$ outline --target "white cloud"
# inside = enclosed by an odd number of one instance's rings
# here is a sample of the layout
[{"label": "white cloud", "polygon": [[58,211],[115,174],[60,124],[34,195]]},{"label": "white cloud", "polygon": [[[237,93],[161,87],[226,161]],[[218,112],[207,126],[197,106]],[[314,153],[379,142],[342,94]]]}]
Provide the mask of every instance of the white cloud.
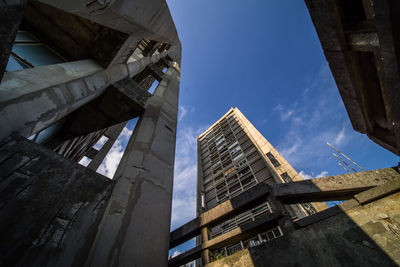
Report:
[{"label": "white cloud", "polygon": [[291,116],[294,112],[294,111],[295,110],[291,109],[284,112],[281,112],[280,116],[282,121],[287,121]]},{"label": "white cloud", "polygon": [[183,254],[177,250],[175,251],[174,252],[171,256],[171,258],[173,258],[181,254]]},{"label": "white cloud", "polygon": [[178,120],[180,121],[189,113],[191,113],[195,111],[195,108],[190,106],[179,106],[179,113]]},{"label": "white cloud", "polygon": [[103,135],[93,147],[94,148],[97,150],[100,150],[105,143],[107,142],[108,138]]},{"label": "white cloud", "polygon": [[[332,160],[330,150],[325,142],[331,142],[336,145],[343,145],[349,142],[356,136],[351,130],[351,125],[347,117],[343,114],[344,108],[336,87],[331,77],[330,71],[328,66],[324,65],[316,75],[309,82],[307,87],[308,94],[304,94],[301,91],[299,97],[288,109],[281,104],[279,104],[272,109],[278,113],[278,119],[281,121],[286,120],[282,125],[280,130],[281,134],[277,143],[276,148],[295,168],[302,169],[309,172],[318,168],[317,173],[322,169],[326,169]],[[313,97],[308,97],[311,93]]]},{"label": "white cloud", "polygon": [[183,119],[183,118],[187,113],[187,109],[183,106],[179,106],[179,115],[178,119],[179,121]]},{"label": "white cloud", "polygon": [[334,139],[334,141],[333,141],[335,145],[342,145],[340,144],[344,143],[346,135],[345,137],[345,128],[342,128],[340,132],[338,133]]},{"label": "white cloud", "polygon": [[174,229],[193,219],[196,215],[196,196],[197,174],[197,136],[203,132],[207,127],[202,127],[195,129],[189,126],[185,126],[179,129],[178,128],[176,154],[175,160],[174,189],[172,207],[171,229]]},{"label": "white cloud", "polygon": [[84,156],[79,162],[79,164],[83,165],[83,166],[87,167],[91,160],[92,159],[87,158],[89,157]]},{"label": "white cloud", "polygon": [[282,111],[283,110],[283,106],[280,104],[279,104],[272,109],[275,111]]},{"label": "white cloud", "polygon": [[316,178],[325,177],[328,175],[328,171],[323,171],[318,174],[315,177],[313,172],[310,173],[312,174],[308,174],[302,170],[299,173],[305,180],[310,179]]},{"label": "white cloud", "polygon": [[125,127],[105,158],[102,163],[99,167],[97,171],[97,172],[102,174],[107,177],[112,178],[113,178],[123,154],[125,147],[124,143],[125,144],[132,134],[133,131],[126,127]]},{"label": "white cloud", "polygon": [[317,175],[316,178],[325,177],[328,175],[328,171],[323,171]]},{"label": "white cloud", "polygon": [[298,173],[304,178],[302,179],[307,179],[305,180],[309,179],[313,179],[312,174],[311,175],[306,173],[302,170]]},{"label": "white cloud", "polygon": [[294,113],[295,109],[292,107],[294,107],[298,104],[297,103],[293,103],[291,106],[292,108],[287,109],[281,104],[279,104],[273,108],[273,111],[278,112],[280,117],[281,121],[287,121]]}]

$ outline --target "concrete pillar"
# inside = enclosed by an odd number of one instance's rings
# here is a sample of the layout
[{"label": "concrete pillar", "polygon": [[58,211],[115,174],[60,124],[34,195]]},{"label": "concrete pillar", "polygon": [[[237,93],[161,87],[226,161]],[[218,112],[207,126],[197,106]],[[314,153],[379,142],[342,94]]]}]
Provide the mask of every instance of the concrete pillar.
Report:
[{"label": "concrete pillar", "polygon": [[180,71],[178,63],[174,62],[163,77],[153,96],[149,98],[146,110],[140,119],[130,139],[114,177],[116,184],[89,256],[86,266],[100,267],[109,266],[167,266],[169,245],[173,179],[177,118]]},{"label": "concrete pillar", "polygon": [[85,60],[52,65],[12,72],[5,73],[0,88],[0,129],[0,140],[14,133],[18,133],[26,138],[37,132],[46,128],[85,104],[102,94],[109,85],[128,77],[132,77],[140,72],[151,63],[158,62],[160,58],[165,57],[167,52],[148,57],[126,64],[118,64],[105,69],[92,60]]},{"label": "concrete pillar", "polygon": [[23,17],[23,11],[26,1],[22,0],[7,0],[0,3],[0,62],[0,81],[1,81],[8,62],[9,58],[14,42],[16,35]]},{"label": "concrete pillar", "polygon": [[101,148],[96,155],[90,162],[87,167],[88,168],[93,170],[96,171],[107,155],[113,145],[124,128],[127,123],[128,122],[125,122],[118,124],[109,128],[104,135],[109,139],[106,142]]},{"label": "concrete pillar", "polygon": [[[202,262],[203,266],[209,263],[210,263],[210,253],[209,249],[204,249],[202,252]],[[209,240],[209,236],[210,232],[208,228],[209,227],[204,227],[200,229],[202,230],[201,231],[202,243],[203,243]]]}]

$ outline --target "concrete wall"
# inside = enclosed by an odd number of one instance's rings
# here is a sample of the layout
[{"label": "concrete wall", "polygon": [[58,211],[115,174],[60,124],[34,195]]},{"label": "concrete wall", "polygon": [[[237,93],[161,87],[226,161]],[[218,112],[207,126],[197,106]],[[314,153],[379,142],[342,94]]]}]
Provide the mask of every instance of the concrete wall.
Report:
[{"label": "concrete wall", "polygon": [[[235,266],[228,263],[233,260],[246,262],[246,266],[351,266],[398,266],[400,262],[400,204],[399,181],[394,181],[389,187],[388,184],[361,193],[353,199],[333,208],[341,210],[332,216],[325,218],[315,216],[314,222],[310,222],[310,216],[306,225],[280,238],[249,249],[207,265],[207,267],[226,266]],[[363,198],[370,198],[364,204]],[[393,194],[382,197],[390,192]]]},{"label": "concrete wall", "polygon": [[113,186],[113,181],[72,161],[62,157],[54,152],[20,137],[12,137],[0,144],[0,266],[82,266],[88,254]]},{"label": "concrete wall", "polygon": [[116,184],[94,244],[87,265],[96,267],[105,266],[166,266],[168,259],[170,221],[171,215],[173,176],[177,120],[180,71],[179,65],[175,61],[167,71],[152,97],[150,97],[145,112],[139,120],[125,151],[114,177]]}]

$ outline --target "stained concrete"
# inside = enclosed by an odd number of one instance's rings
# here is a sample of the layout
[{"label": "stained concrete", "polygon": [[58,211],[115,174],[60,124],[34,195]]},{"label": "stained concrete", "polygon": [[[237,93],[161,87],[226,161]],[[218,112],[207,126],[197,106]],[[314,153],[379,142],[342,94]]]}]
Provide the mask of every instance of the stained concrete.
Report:
[{"label": "stained concrete", "polygon": [[[398,204],[400,200],[400,180],[394,180],[385,184],[356,195],[353,199],[325,211],[334,210],[336,211],[321,219],[316,214],[298,221],[300,228],[272,241],[242,251],[233,255],[206,265],[206,267],[229,266],[234,261],[244,261],[247,266],[346,266],[398,266],[400,262],[400,208]],[[300,222],[307,219],[307,223]]]},{"label": "stained concrete", "polygon": [[31,142],[21,137],[16,136],[5,139],[0,145],[0,266],[82,266],[88,254],[107,202],[112,192],[113,182],[107,178],[72,161],[62,157],[47,148]]},{"label": "stained concrete", "polygon": [[[166,52],[159,54],[126,64],[115,65],[107,69],[104,69],[96,63],[92,61],[86,61],[72,62],[40,67],[19,71],[5,73],[2,83],[0,85],[0,124],[4,126],[0,130],[0,140],[8,136],[12,133],[17,133],[25,137],[28,137],[37,132],[46,128],[97,97],[102,94],[109,85],[128,77],[132,77],[140,72],[148,65],[155,62],[158,62],[160,58],[165,57],[167,53]],[[48,76],[48,80],[43,78]]]},{"label": "stained concrete", "polygon": [[173,63],[167,71],[152,97],[148,100],[148,107],[140,119],[128,144],[114,177],[116,184],[94,244],[89,259],[86,264],[90,266],[126,266],[130,265],[145,266],[166,266],[168,256],[172,193],[173,173],[177,117],[179,86],[179,67],[178,63]]},{"label": "stained concrete", "polygon": [[139,36],[138,42],[144,37],[140,34],[145,30],[148,39],[180,46],[180,42],[178,37],[177,32],[166,2],[161,0],[133,1],[116,0],[112,1],[96,1],[86,5],[79,0],[68,1],[58,0],[39,0],[41,2],[63,10],[67,12],[87,19],[115,30],[127,33],[132,36]]},{"label": "stained concrete", "polygon": [[400,108],[398,104],[400,100],[399,47],[400,40],[398,35],[400,23],[398,17],[400,7],[397,1],[383,0],[345,1],[312,0],[305,1],[325,55],[351,122],[354,129],[365,134],[376,143],[400,156]]},{"label": "stained concrete", "polygon": [[0,59],[0,81],[2,80],[14,42],[17,32],[20,26],[21,22],[23,18],[23,12],[25,5],[26,1],[22,0],[12,0],[14,1],[7,0],[0,4],[0,52],[1,50]]}]

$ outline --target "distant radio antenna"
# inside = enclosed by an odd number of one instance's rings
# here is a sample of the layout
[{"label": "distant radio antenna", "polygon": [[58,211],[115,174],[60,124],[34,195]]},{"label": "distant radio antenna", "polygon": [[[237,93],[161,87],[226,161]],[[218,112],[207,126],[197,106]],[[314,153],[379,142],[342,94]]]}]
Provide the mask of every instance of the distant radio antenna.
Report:
[{"label": "distant radio antenna", "polygon": [[349,170],[340,163],[337,164],[339,165],[349,173],[351,173]]},{"label": "distant radio antenna", "polygon": [[334,153],[331,154],[336,157],[338,159],[343,163],[353,170],[355,172],[357,172],[357,170],[356,170],[352,167],[346,162]]},{"label": "distant radio antenna", "polygon": [[[337,152],[348,160],[359,168],[363,171],[367,171],[359,165],[348,157],[343,153],[336,148],[328,142],[327,141],[327,145],[334,149]],[[336,157],[346,164],[347,165],[356,172],[358,171],[355,170],[341,159],[337,156],[334,157]]]}]

